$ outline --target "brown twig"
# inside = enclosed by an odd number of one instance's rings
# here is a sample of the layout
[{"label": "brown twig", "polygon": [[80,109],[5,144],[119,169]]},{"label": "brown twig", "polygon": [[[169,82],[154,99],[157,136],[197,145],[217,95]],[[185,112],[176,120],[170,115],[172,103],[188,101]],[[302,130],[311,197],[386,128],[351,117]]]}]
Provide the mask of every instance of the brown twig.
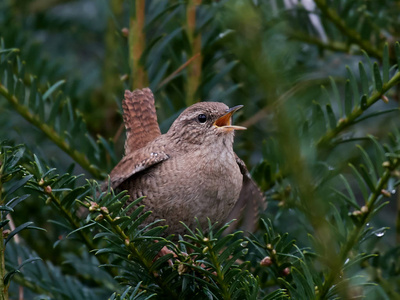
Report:
[{"label": "brown twig", "polygon": [[[11,215],[7,215],[7,218],[9,221],[10,230],[13,231],[17,228],[16,227]],[[19,293],[19,299],[22,300],[24,299],[24,288],[21,284],[18,289]],[[15,243],[19,245],[21,241],[19,236],[17,233],[13,238]],[[22,259],[19,255],[17,259],[18,261],[18,265],[21,265],[22,263]]]},{"label": "brown twig", "polygon": [[201,5],[202,0],[189,0],[187,6],[186,14],[187,16],[187,32],[188,38],[192,48],[192,53],[199,53],[199,58],[192,64],[188,64],[187,98],[187,106],[191,105],[197,102],[196,93],[198,88],[200,84],[202,72],[201,68],[202,64],[201,49],[201,34],[196,32],[196,12],[197,6]]},{"label": "brown twig", "polygon": [[148,81],[146,72],[140,61],[141,58],[144,51],[146,42],[145,39],[144,24],[145,26],[145,0],[135,0],[135,14],[131,14],[130,19],[129,40],[130,58],[130,62],[132,78],[132,85],[133,89],[146,87],[148,85]]},{"label": "brown twig", "polygon": [[115,135],[114,136],[113,140],[114,144],[118,141],[123,131],[124,127],[124,123],[121,123]]},{"label": "brown twig", "polygon": [[191,64],[196,58],[200,57],[201,53],[197,53],[189,59],[178,68],[161,82],[158,86],[159,89],[170,81],[176,76],[183,70]]},{"label": "brown twig", "polygon": [[397,207],[396,212],[397,210],[396,221],[396,242],[399,246],[400,244],[400,197],[399,192],[400,194],[400,189],[398,186],[397,191]]},{"label": "brown twig", "polygon": [[260,110],[250,118],[245,121],[244,122],[239,124],[240,126],[249,127],[250,127],[258,122],[267,116],[267,114],[275,108],[281,105],[300,90],[304,89],[316,84],[315,80],[310,80],[303,82],[299,82],[292,87],[283,94],[275,101],[270,105],[265,106],[265,107]]}]

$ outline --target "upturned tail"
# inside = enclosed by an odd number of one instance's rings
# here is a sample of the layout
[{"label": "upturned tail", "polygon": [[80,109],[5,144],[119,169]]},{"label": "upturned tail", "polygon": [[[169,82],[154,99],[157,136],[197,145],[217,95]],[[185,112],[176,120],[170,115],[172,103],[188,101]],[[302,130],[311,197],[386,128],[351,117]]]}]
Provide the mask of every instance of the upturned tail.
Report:
[{"label": "upturned tail", "polygon": [[123,118],[126,130],[125,155],[126,155],[137,149],[141,148],[161,134],[158,123],[154,101],[154,96],[152,92],[148,87],[143,89],[137,89],[132,92],[128,90],[125,91],[124,99],[122,103],[123,111]]}]

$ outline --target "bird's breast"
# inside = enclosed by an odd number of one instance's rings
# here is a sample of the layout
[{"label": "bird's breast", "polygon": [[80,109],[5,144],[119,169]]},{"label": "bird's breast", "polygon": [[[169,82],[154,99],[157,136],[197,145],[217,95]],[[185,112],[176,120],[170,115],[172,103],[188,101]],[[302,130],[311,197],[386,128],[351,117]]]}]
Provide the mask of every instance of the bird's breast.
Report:
[{"label": "bird's breast", "polygon": [[194,217],[197,217],[203,227],[207,225],[207,217],[213,222],[223,222],[233,207],[239,197],[242,185],[243,178],[235,158],[234,152],[223,149],[223,151],[193,151],[171,157],[167,160],[132,178],[129,182],[129,187],[125,187],[133,199],[143,196],[147,196],[143,202],[149,210],[153,211],[152,219],[165,219],[169,226],[169,233],[179,233],[183,228],[179,221],[183,222],[192,228],[196,225]]}]

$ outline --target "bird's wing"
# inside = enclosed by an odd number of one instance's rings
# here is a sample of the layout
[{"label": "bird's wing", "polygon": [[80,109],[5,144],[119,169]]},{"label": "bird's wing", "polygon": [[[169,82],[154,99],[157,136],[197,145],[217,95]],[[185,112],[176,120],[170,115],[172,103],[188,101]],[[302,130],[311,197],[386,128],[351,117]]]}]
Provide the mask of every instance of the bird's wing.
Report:
[{"label": "bird's wing", "polygon": [[[242,187],[238,200],[234,207],[228,216],[227,221],[229,221],[233,219],[237,219],[242,225],[243,229],[252,232],[254,231],[258,220],[258,215],[261,209],[263,212],[266,208],[266,203],[265,198],[257,185],[253,180],[244,162],[235,154],[236,160],[243,176],[243,180]],[[231,232],[234,228],[233,229],[231,225],[227,230]]]},{"label": "bird's wing", "polygon": [[[124,157],[114,168],[111,172],[110,177],[111,182],[110,187],[115,189],[123,182],[133,175],[138,173],[151,167],[169,158],[169,156],[166,152],[165,148],[157,143],[151,143],[151,144],[132,152]],[[107,189],[108,183],[107,181],[103,183],[102,188],[103,191]]]},{"label": "bird's wing", "polygon": [[157,120],[157,116],[154,103],[154,95],[148,87],[143,89],[137,89],[132,92],[126,89],[124,99],[122,103],[123,111],[123,118],[127,135],[125,143],[125,156],[132,152],[143,147],[153,140],[161,134]]}]

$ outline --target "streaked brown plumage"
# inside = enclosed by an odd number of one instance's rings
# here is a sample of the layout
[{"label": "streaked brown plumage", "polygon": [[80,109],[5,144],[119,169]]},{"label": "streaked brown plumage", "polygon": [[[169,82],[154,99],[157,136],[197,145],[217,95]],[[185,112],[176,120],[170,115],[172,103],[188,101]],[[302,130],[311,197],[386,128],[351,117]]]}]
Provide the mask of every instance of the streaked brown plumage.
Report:
[{"label": "streaked brown plumage", "polygon": [[157,116],[154,101],[154,97],[149,88],[141,90],[136,90],[132,92],[125,90],[125,99],[122,103],[123,113],[123,118],[126,130],[125,155],[126,155],[135,150],[141,148],[161,134],[157,120]]},{"label": "streaked brown plumage", "polygon": [[264,201],[261,193],[251,178],[243,161],[238,158],[233,150],[234,130],[244,129],[243,127],[231,125],[231,115],[241,107],[228,108],[225,104],[216,102],[201,102],[191,106],[181,113],[166,134],[161,135],[157,122],[153,95],[149,88],[132,92],[126,91],[123,104],[125,125],[127,132],[127,140],[125,144],[125,156],[110,173],[111,186],[118,191],[127,190],[132,200],[142,196],[147,196],[142,203],[153,212],[147,222],[164,218],[169,226],[167,234],[184,234],[184,228],[178,221],[182,221],[192,229],[196,226],[194,219],[196,216],[204,228],[207,223],[207,216],[213,222],[224,222],[231,218],[237,218],[245,206],[252,207],[249,212],[252,217]]}]

